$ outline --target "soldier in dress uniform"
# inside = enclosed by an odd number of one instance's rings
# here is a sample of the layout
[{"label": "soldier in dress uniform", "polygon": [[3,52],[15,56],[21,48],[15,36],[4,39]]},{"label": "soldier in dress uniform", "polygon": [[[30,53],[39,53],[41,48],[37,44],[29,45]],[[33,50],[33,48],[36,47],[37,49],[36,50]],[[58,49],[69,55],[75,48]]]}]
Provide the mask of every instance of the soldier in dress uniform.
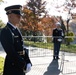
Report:
[{"label": "soldier in dress uniform", "polygon": [[22,13],[21,15],[21,10],[22,6],[20,5],[11,5],[13,6],[9,6],[5,8],[6,13],[8,17],[8,21],[6,25],[1,31],[1,43],[6,53],[6,56],[4,66],[3,75],[25,75],[25,72],[29,72],[31,69],[32,64],[30,59],[27,53],[26,54],[26,50],[23,45],[23,41],[22,36],[18,28],[17,27],[18,23],[19,24],[21,17]]},{"label": "soldier in dress uniform", "polygon": [[53,59],[59,59],[59,53],[62,40],[64,36],[63,32],[61,28],[61,24],[58,22],[56,23],[56,27],[57,28],[53,29],[53,35],[52,33],[54,46]]}]

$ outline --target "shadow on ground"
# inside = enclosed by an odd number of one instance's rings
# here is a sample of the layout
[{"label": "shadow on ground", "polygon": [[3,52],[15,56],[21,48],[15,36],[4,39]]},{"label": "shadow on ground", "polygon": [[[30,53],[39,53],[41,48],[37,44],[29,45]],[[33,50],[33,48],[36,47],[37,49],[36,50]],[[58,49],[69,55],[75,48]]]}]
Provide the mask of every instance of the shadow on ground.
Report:
[{"label": "shadow on ground", "polygon": [[58,69],[59,67],[58,60],[52,60],[52,61],[47,68],[47,71],[42,75],[59,75],[60,74],[60,70]]}]

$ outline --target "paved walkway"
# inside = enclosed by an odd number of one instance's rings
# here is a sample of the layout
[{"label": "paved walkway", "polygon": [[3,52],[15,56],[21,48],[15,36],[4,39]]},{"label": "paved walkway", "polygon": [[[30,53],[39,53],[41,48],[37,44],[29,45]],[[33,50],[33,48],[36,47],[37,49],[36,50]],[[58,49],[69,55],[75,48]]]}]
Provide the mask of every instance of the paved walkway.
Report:
[{"label": "paved walkway", "polygon": [[[48,55],[49,54],[51,55],[49,56],[46,55],[46,57],[44,51],[45,53],[44,49],[43,52],[39,49],[38,48],[38,52],[37,51],[37,48],[33,48],[32,47],[30,52],[32,56],[33,53],[34,56],[33,57],[31,56],[30,57],[31,60],[33,65],[32,68],[32,70],[28,73],[26,74],[29,75],[76,75],[76,54],[62,53],[60,53],[64,55],[60,56],[60,59],[58,60],[54,60],[53,62],[52,57],[52,52],[47,51]],[[3,49],[0,45],[0,56],[5,57],[6,54],[5,53],[3,50]],[[39,53],[37,52],[43,53],[40,55],[44,54],[44,56],[39,56],[41,57],[37,56],[36,58],[35,54],[36,56],[36,53]],[[35,49],[36,49],[36,51],[34,51]]]}]

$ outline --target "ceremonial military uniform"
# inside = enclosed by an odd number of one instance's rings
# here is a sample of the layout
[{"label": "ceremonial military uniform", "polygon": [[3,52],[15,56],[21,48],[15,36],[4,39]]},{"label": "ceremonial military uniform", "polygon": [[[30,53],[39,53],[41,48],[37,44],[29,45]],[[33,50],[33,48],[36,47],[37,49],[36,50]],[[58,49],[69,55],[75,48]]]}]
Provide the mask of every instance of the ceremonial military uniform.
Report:
[{"label": "ceremonial military uniform", "polygon": [[54,53],[53,58],[55,59],[59,59],[59,55],[60,47],[63,37],[63,32],[61,28],[55,28],[53,31],[53,35],[52,33],[53,38],[54,48]]},{"label": "ceremonial military uniform", "polygon": [[[26,64],[31,63],[31,62],[27,53],[26,54],[26,50],[23,45],[23,41],[22,36],[20,32],[17,28],[14,28],[12,24],[9,22],[8,22],[6,26],[1,30],[1,43],[6,53],[5,63],[4,66],[3,75],[24,75],[24,71],[22,70],[26,69],[27,64],[26,66]],[[18,11],[15,13],[19,13],[20,14]],[[8,11],[7,13],[9,13]]]}]

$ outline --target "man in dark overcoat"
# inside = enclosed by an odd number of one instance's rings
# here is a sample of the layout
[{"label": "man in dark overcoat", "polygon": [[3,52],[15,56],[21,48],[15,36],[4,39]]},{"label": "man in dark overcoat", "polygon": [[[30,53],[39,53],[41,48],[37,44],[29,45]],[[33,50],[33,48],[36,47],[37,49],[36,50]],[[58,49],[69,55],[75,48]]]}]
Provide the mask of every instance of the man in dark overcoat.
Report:
[{"label": "man in dark overcoat", "polygon": [[57,28],[53,29],[53,35],[52,33],[54,46],[53,59],[59,59],[59,54],[61,43],[63,39],[64,36],[63,31],[61,28],[61,24],[58,22],[56,23],[56,27]]},{"label": "man in dark overcoat", "polygon": [[18,28],[17,27],[18,23],[19,24],[21,17],[22,13],[21,15],[21,10],[22,6],[20,5],[11,5],[13,6],[9,6],[5,8],[6,13],[8,17],[8,21],[6,26],[1,30],[1,43],[6,53],[5,62],[4,64],[3,75],[25,75],[25,72],[29,72],[31,69],[32,64],[30,59],[27,53],[26,54],[26,49],[24,48],[22,36]]}]

